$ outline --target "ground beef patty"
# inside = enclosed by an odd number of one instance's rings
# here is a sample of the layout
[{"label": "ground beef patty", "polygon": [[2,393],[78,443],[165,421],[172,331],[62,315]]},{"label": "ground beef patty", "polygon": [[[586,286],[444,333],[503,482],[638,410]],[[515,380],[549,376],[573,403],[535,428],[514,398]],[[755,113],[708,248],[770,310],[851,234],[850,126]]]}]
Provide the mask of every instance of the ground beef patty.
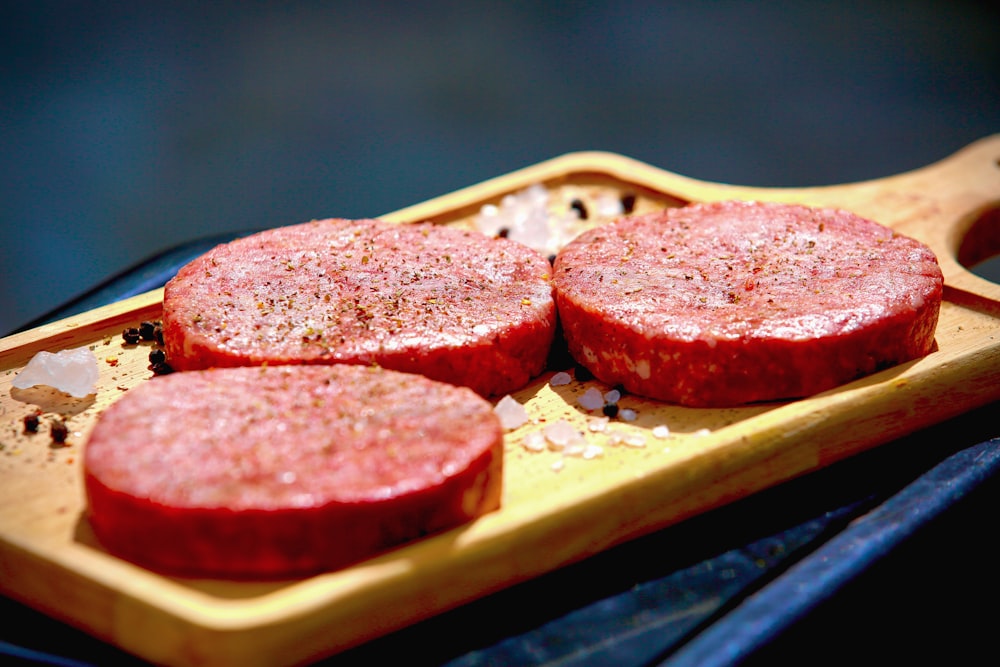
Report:
[{"label": "ground beef patty", "polygon": [[519,243],[474,232],[427,224],[403,225],[382,221],[329,219],[274,229],[219,246],[188,264],[165,286],[162,335],[169,365],[178,370],[261,364],[338,363],[375,364],[469,387],[485,396],[500,395],[520,388],[543,370],[557,324],[547,258]]},{"label": "ground beef patty", "polygon": [[934,253],[923,244],[849,212],[782,204],[733,201],[695,205],[623,219],[580,235],[558,255],[554,267],[557,307],[571,354],[598,378],[644,396],[690,406],[715,407],[806,396],[930,352],[942,297],[942,275]]},{"label": "ground beef patty", "polygon": [[197,370],[156,377],[125,395],[101,414],[85,447],[84,474],[90,526],[110,552],[160,572],[230,578],[287,576],[337,568],[411,539],[464,523],[500,506],[503,432],[490,403],[470,390],[415,375],[356,365],[298,366]]}]

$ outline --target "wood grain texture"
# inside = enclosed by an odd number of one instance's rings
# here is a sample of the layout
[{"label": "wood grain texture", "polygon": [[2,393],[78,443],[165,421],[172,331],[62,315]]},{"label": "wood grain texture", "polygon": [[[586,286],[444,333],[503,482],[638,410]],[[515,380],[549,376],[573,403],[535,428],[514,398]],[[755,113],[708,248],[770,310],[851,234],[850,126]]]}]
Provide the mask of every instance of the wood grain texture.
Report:
[{"label": "wood grain texture", "polygon": [[[639,211],[682,203],[735,198],[793,202],[849,209],[926,242],[936,252],[945,276],[945,297],[936,334],[937,349],[928,356],[800,401],[713,410],[683,408],[627,396],[621,404],[636,411],[635,422],[612,422],[604,432],[590,430],[594,417],[576,403],[587,387],[607,388],[593,381],[554,387],[547,383],[556,367],[516,394],[534,420],[506,436],[503,509],[466,526],[412,544],[344,570],[294,581],[242,582],[164,578],[110,556],[95,542],[82,515],[84,504],[79,464],[88,432],[101,409],[151,376],[148,343],[124,344],[121,329],[159,318],[162,289],[0,340],[0,591],[148,660],[170,665],[269,665],[301,663],[331,654],[787,480],[1000,398],[1000,286],[973,275],[955,259],[969,229],[1000,205],[1000,135],[985,138],[937,164],[875,181],[810,188],[768,189],[696,181],[617,155],[591,152],[570,154],[383,216],[398,222],[426,221],[467,226],[481,206],[538,182],[562,197],[637,193]],[[97,394],[78,401],[47,389],[13,390],[12,379],[35,353],[91,345],[102,373]],[[531,452],[524,445],[525,435],[561,418],[574,425],[602,454],[590,459],[552,451]],[[66,444],[53,443],[47,429],[57,415],[70,426]],[[39,433],[23,433],[23,416],[40,408],[43,412]],[[656,437],[654,427],[668,425],[669,436]],[[629,437],[619,443],[610,431]]]}]

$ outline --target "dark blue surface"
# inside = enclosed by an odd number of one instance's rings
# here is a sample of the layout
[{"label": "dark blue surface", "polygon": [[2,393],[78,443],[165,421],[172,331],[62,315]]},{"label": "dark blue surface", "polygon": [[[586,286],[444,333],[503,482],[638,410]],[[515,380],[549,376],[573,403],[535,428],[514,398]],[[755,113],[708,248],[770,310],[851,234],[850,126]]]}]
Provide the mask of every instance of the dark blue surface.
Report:
[{"label": "dark blue surface", "polygon": [[[782,654],[790,658],[789,646],[801,656],[818,652],[824,661],[847,660],[865,646],[868,660],[880,655],[898,660],[906,656],[924,661],[938,652],[954,664],[983,655],[984,638],[962,639],[977,628],[987,629],[995,615],[987,607],[998,589],[989,568],[979,571],[971,568],[978,555],[966,552],[969,535],[954,530],[991,533],[987,518],[996,508],[996,479],[1000,464],[1000,440],[995,438],[950,455],[893,496],[863,515],[761,590],[742,601],[739,607],[678,650],[669,662],[673,667],[727,665],[752,657],[762,665]],[[795,646],[797,624],[829,613],[838,607],[856,617],[846,624],[835,618],[810,642],[801,634]],[[888,564],[901,568],[891,574],[905,585],[890,593],[884,582],[866,587],[863,577]],[[913,571],[903,570],[908,562],[902,552],[920,540],[929,548]],[[835,597],[852,584],[856,587],[850,593],[869,609],[853,609]],[[953,581],[957,586],[939,598],[933,589],[940,581]],[[869,622],[869,628],[844,637],[846,628]],[[976,544],[993,545],[993,537],[988,534],[973,537]],[[951,535],[929,546],[925,535],[936,532],[939,537]],[[903,613],[893,613],[900,603],[914,605]],[[902,595],[901,599],[878,599],[886,594]],[[921,638],[918,627],[931,634]],[[941,553],[947,554],[935,562],[931,558]]]},{"label": "dark blue surface", "polygon": [[[479,665],[663,665],[670,667],[800,662],[842,664],[861,654],[895,660],[972,657],[989,645],[988,620],[977,607],[1000,591],[990,557],[992,517],[1000,490],[1000,440],[996,439],[998,405],[990,405],[817,472],[488,597],[321,662],[332,667],[389,663],[402,652],[409,664],[460,667]],[[111,647],[10,600],[0,598],[0,657],[52,664],[142,664]],[[161,285],[188,259],[225,238],[213,237],[162,254],[42,319],[56,319]]]}]

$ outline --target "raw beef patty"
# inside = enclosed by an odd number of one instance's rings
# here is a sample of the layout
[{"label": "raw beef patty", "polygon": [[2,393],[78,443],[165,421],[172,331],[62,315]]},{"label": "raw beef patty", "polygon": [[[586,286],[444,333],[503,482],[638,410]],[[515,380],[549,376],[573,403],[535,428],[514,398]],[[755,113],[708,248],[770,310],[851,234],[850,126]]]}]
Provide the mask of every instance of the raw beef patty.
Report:
[{"label": "raw beef patty", "polygon": [[406,541],[467,522],[499,506],[502,480],[502,430],[490,403],[470,390],[404,373],[357,365],[299,366],[212,369],[159,376],[125,394],[100,415],[85,448],[84,473],[89,522],[100,542],[111,552],[159,572],[232,578],[288,576],[338,568]]},{"label": "raw beef patty", "polygon": [[553,277],[559,314],[571,354],[598,378],[644,396],[690,406],[717,407],[806,396],[931,352],[942,295],[943,278],[934,253],[921,243],[849,212],[785,204],[732,201],[694,205],[623,219],[580,235],[556,257]]},{"label": "raw beef patty", "polygon": [[383,221],[330,219],[273,229],[219,246],[188,264],[165,286],[163,319],[164,345],[170,365],[177,370],[264,364],[374,364],[472,388],[483,396],[500,395],[520,388],[543,370],[557,325],[548,260],[539,253],[514,241],[488,237],[477,232],[428,224],[402,225]]}]

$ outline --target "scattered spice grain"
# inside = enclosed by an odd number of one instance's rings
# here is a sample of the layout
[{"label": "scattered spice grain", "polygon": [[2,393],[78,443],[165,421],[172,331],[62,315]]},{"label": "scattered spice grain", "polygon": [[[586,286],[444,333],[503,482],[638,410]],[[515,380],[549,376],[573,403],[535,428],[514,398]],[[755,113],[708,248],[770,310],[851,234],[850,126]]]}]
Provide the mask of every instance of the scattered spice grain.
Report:
[{"label": "scattered spice grain", "polygon": [[139,334],[141,339],[145,341],[150,341],[154,340],[156,323],[151,321],[142,321],[139,327]]},{"label": "scattered spice grain", "polygon": [[38,431],[40,419],[39,421],[40,412],[36,411],[27,415],[23,418],[24,432],[29,433],[34,433]]},{"label": "scattered spice grain", "polygon": [[55,419],[50,426],[50,433],[53,443],[60,444],[64,444],[68,435],[68,427],[63,419]]}]

